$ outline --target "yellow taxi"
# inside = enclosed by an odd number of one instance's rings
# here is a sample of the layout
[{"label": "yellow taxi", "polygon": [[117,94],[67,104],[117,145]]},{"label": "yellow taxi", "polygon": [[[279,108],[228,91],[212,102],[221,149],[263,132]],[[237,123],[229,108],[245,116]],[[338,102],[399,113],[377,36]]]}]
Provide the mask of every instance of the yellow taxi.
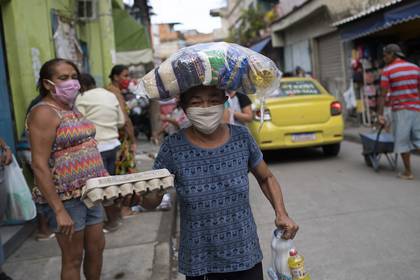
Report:
[{"label": "yellow taxi", "polygon": [[319,82],[311,78],[299,78],[283,78],[280,84],[280,88],[272,93],[267,97],[265,102],[264,111],[261,110],[261,105],[256,96],[251,96],[254,117],[252,122],[248,126],[259,147],[263,150],[283,149],[309,147],[322,147],[324,154],[331,156],[337,156],[340,150],[340,143],[343,139],[344,124],[342,114],[342,105],[330,94],[321,86]]}]

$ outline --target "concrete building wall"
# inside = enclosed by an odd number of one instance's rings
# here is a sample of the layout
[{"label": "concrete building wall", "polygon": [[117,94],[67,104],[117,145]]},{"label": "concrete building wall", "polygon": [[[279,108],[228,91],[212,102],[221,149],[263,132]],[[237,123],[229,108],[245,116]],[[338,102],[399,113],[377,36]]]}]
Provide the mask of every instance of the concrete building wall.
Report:
[{"label": "concrete building wall", "polygon": [[304,19],[298,23],[293,25],[288,28],[284,30],[284,39],[286,45],[295,43],[304,40],[306,40],[323,35],[334,30],[331,25],[331,21],[328,15],[325,10],[323,10],[313,15],[306,19]]},{"label": "concrete building wall", "polygon": [[171,24],[159,24],[159,34],[160,42],[166,42],[171,41],[178,40],[180,36],[179,32],[173,30],[173,25]]},{"label": "concrete building wall", "polygon": [[256,5],[257,1],[258,0],[227,0],[227,6],[224,11],[222,17],[225,21],[221,23],[227,25],[227,30],[237,25],[240,17],[241,15],[242,10],[248,9],[251,5]]},{"label": "concrete building wall", "polygon": [[289,13],[293,10],[301,5],[308,0],[281,0],[279,4],[276,6],[276,10],[279,16],[283,16]]},{"label": "concrete building wall", "polygon": [[354,0],[350,1],[334,0],[322,0],[323,4],[328,6],[334,21],[341,19],[348,16],[356,14],[368,8],[373,5],[377,4],[381,4],[386,3],[391,1],[389,0]]},{"label": "concrete building wall", "polygon": [[185,41],[187,46],[196,44],[200,43],[204,43],[213,42],[214,40],[214,34],[212,33],[206,34],[200,33],[196,33],[198,34],[184,34]]}]

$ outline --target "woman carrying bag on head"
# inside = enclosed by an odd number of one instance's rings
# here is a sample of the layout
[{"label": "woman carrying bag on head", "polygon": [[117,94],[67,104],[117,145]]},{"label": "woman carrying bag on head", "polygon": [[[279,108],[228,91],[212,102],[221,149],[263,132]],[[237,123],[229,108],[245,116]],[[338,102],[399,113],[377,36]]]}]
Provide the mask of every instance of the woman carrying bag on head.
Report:
[{"label": "woman carrying bag on head", "polygon": [[180,207],[180,228],[179,271],[186,275],[186,280],[223,279],[240,279],[263,280],[262,255],[249,199],[249,186],[248,171],[251,171],[256,178],[262,191],[274,209],[276,226],[284,229],[283,239],[293,239],[298,229],[297,224],[289,217],[284,205],[280,185],[265,163],[261,152],[247,128],[223,123],[224,105],[227,99],[223,90],[218,89],[214,86],[196,86],[180,94],[180,103],[192,125],[166,138],[162,145],[154,165],[155,169],[167,168],[176,178],[175,186]]}]

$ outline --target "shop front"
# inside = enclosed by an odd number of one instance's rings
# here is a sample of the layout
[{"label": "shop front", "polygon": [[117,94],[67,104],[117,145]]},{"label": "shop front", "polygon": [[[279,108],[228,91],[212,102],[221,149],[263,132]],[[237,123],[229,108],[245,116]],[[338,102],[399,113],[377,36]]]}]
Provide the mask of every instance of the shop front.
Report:
[{"label": "shop front", "polygon": [[337,22],[333,25],[338,27],[342,41],[346,45],[350,46],[345,55],[345,62],[348,84],[353,86],[355,96],[358,101],[356,107],[351,115],[358,119],[363,125],[372,125],[376,121],[377,102],[377,98],[380,91],[380,78],[381,72],[384,66],[383,57],[383,47],[390,43],[396,43],[401,47],[406,56],[406,60],[419,65],[420,63],[420,1],[394,1],[393,4],[381,5],[377,5],[376,7],[349,18]]}]

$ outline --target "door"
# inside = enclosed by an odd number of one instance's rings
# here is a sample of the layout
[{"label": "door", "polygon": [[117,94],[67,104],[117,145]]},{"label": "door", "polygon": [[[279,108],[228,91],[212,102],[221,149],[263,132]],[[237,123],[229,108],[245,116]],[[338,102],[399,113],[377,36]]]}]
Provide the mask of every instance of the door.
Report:
[{"label": "door", "polygon": [[318,51],[319,71],[320,81],[323,85],[328,90],[335,95],[341,85],[340,83],[344,80],[344,76],[342,64],[341,41],[338,32],[334,32],[327,35],[317,38],[318,46]]},{"label": "door", "polygon": [[0,9],[0,71],[0,137],[3,138],[12,149],[14,152],[15,148],[15,134],[12,116],[12,110],[11,101],[9,93],[9,89],[7,76],[5,55],[4,48],[3,28],[3,24],[1,16],[1,7]]}]

